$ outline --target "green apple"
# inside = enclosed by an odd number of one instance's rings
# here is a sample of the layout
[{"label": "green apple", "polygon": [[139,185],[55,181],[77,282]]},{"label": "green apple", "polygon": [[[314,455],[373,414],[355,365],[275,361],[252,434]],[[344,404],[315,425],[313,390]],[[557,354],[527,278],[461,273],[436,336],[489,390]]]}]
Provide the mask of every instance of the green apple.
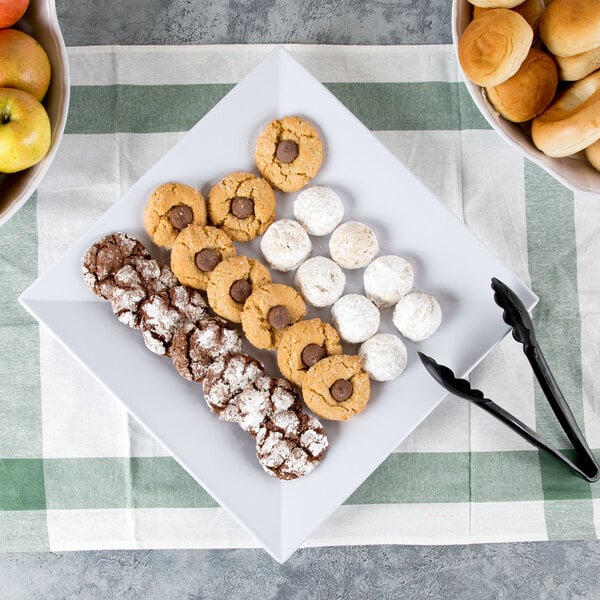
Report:
[{"label": "green apple", "polygon": [[41,103],[28,93],[14,88],[0,88],[0,173],[13,173],[27,168],[36,164],[47,154],[51,140],[51,130],[49,118],[45,109]]}]

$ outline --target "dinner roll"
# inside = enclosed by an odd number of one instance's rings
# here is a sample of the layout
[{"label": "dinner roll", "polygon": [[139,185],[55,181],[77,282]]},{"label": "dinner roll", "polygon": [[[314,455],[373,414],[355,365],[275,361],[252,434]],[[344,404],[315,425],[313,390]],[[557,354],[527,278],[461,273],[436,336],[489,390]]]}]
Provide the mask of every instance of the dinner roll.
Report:
[{"label": "dinner roll", "polygon": [[497,111],[508,120],[519,123],[530,120],[545,110],[552,100],[555,94],[558,81],[557,69],[553,60],[548,54],[532,48],[517,73],[499,85],[485,89],[488,99]]},{"label": "dinner roll", "polygon": [[556,56],[555,58],[558,66],[559,78],[566,81],[575,81],[581,79],[600,67],[600,45],[592,50],[569,57],[564,57]]},{"label": "dinner roll", "polygon": [[594,168],[600,171],[600,140],[589,146],[585,149],[585,154],[587,158],[591,164]]},{"label": "dinner roll", "polygon": [[[532,28],[536,36],[539,29],[539,21],[542,13],[545,7],[544,0],[526,0],[511,9],[522,15]],[[473,6],[473,17],[474,19],[486,12],[493,9],[477,6]]]},{"label": "dinner roll", "polygon": [[540,115],[533,120],[531,132],[534,144],[544,153],[552,157],[561,157],[573,154],[589,146],[600,139],[600,71],[597,71],[572,84]]},{"label": "dinner roll", "polygon": [[465,75],[475,84],[485,87],[496,86],[515,74],[526,57],[533,39],[533,29],[521,15],[513,11],[505,9],[495,9],[487,12],[475,19],[468,25],[459,41],[458,48],[458,58]]},{"label": "dinner roll", "polygon": [[524,0],[469,0],[470,3],[477,7],[494,8],[505,8],[509,9],[521,4]]},{"label": "dinner roll", "polygon": [[592,50],[600,45],[600,0],[554,0],[543,13],[540,22],[540,37],[550,51],[557,56],[571,56]]}]

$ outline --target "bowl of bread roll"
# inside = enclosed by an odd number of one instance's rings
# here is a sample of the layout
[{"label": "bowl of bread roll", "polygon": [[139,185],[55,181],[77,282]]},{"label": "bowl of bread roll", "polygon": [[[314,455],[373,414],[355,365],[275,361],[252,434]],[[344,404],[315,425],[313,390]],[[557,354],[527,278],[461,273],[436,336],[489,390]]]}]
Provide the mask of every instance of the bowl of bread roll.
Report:
[{"label": "bowl of bread roll", "polygon": [[486,120],[507,142],[566,186],[575,191],[600,193],[600,0],[453,0],[453,38],[457,56],[469,93]]}]

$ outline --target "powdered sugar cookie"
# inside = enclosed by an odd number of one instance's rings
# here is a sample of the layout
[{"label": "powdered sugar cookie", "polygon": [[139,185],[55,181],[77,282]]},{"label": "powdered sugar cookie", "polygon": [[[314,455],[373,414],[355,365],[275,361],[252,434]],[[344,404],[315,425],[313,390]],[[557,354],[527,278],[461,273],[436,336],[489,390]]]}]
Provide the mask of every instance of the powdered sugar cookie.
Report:
[{"label": "powdered sugar cookie", "polygon": [[420,341],[425,339],[431,335],[437,330],[441,323],[442,317],[442,312],[439,302],[432,296],[422,292],[413,292],[404,296],[398,303],[394,309],[393,316],[393,322],[402,335],[413,341]]},{"label": "powdered sugar cookie", "polygon": [[301,191],[295,199],[293,207],[294,216],[299,223],[304,227],[309,234],[316,236],[322,236],[327,235],[333,231],[342,220],[344,213],[344,206],[339,196],[333,189],[323,186],[312,186]]},{"label": "powdered sugar cookie", "polygon": [[297,268],[310,254],[312,250],[312,244],[304,228],[296,221],[289,219],[281,219],[273,223],[266,231],[260,241],[260,248],[266,260],[273,269],[280,271],[289,271]]},{"label": "powdered sugar cookie", "polygon": [[310,258],[302,263],[298,269],[295,276],[295,285],[307,302],[316,307],[322,307],[329,306],[335,302],[343,293],[346,281],[346,276],[338,265],[332,260],[321,256]]},{"label": "powdered sugar cookie", "polygon": [[339,299],[332,307],[331,312],[333,323],[343,340],[352,343],[359,343],[363,342],[374,335],[378,330],[380,322],[380,315],[379,311],[371,301],[363,295],[357,294],[347,294]]},{"label": "powdered sugar cookie", "polygon": [[407,352],[404,344],[397,336],[390,334],[380,333],[375,335],[363,343],[360,347],[358,353],[362,360],[362,366],[371,379],[378,381],[389,381],[395,379],[403,372],[406,367],[407,361]]},{"label": "powdered sugar cookie", "polygon": [[332,234],[329,243],[329,247],[331,258],[341,267],[347,269],[356,269],[364,267],[370,263],[377,255],[379,251],[379,244],[374,232],[369,227],[362,223],[354,221],[350,221],[339,225]]},{"label": "powdered sugar cookie", "polygon": [[379,308],[389,307],[396,303],[412,289],[414,276],[413,267],[409,262],[398,256],[386,255],[375,258],[366,268],[363,274],[364,289],[367,297]]}]

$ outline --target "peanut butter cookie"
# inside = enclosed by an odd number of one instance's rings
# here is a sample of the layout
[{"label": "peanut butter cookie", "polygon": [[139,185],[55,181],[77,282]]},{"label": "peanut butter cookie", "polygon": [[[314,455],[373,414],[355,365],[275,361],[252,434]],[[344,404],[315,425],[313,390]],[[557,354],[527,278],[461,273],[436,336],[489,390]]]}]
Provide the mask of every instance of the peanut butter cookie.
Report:
[{"label": "peanut butter cookie", "polygon": [[270,283],[256,290],[247,299],[241,314],[241,321],[243,330],[249,342],[257,348],[272,350],[278,346],[285,329],[290,325],[304,318],[306,311],[306,306],[300,295],[294,288],[281,284]]},{"label": "peanut butter cookie", "polygon": [[368,374],[361,369],[361,357],[354,355],[340,355],[325,357],[313,365],[307,372],[304,378],[302,386],[303,399],[310,410],[320,417],[330,420],[346,421],[364,410],[370,398],[370,383]]},{"label": "peanut butter cookie", "polygon": [[207,290],[208,302],[215,313],[228,320],[237,323],[241,322],[241,314],[245,302],[253,291],[271,282],[271,277],[267,268],[258,261],[242,256],[235,256],[224,260],[216,266],[210,275]]},{"label": "peanut butter cookie", "polygon": [[249,241],[262,234],[274,220],[276,205],[275,198],[272,188],[266,180],[247,172],[234,172],[212,187],[209,193],[208,204],[208,213],[210,220],[213,225],[222,229],[235,241]]},{"label": "peanut butter cookie", "polygon": [[317,173],[321,166],[323,158],[323,147],[320,137],[315,129],[309,122],[298,116],[290,116],[272,121],[262,132],[257,141],[255,149],[255,158],[258,169],[266,180],[275,187],[285,192],[294,192],[299,190],[307,184]]},{"label": "peanut butter cookie", "polygon": [[189,225],[193,223],[205,225],[207,216],[204,198],[195,188],[179,183],[167,183],[156,188],[146,204],[144,212],[144,227],[154,242],[159,246],[170,249],[179,233]]},{"label": "peanut butter cookie", "polygon": [[221,261],[235,255],[236,251],[230,238],[226,233],[214,227],[195,224],[189,226],[178,235],[173,246],[171,254],[171,269],[181,283],[190,287],[205,291],[208,285],[210,274]]},{"label": "peanut butter cookie", "polygon": [[338,332],[329,324],[316,318],[308,320],[299,321],[284,331],[277,352],[277,362],[283,376],[296,385],[301,386],[307,371],[310,367],[327,356],[342,354],[342,349]]}]

